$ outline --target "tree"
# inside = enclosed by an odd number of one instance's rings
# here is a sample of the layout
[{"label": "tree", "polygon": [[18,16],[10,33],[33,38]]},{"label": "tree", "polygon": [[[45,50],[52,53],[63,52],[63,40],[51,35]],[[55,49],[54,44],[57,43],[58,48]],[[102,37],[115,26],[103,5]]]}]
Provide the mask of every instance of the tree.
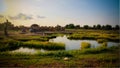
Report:
[{"label": "tree", "polygon": [[93,25],[93,29],[96,29],[96,25]]},{"label": "tree", "polygon": [[84,29],[88,29],[90,27],[88,25],[84,25],[83,27]]},{"label": "tree", "polygon": [[106,30],[111,30],[112,28],[112,26],[107,24],[105,27]]},{"label": "tree", "polygon": [[99,23],[96,27],[97,29],[101,29],[101,25]]},{"label": "tree", "polygon": [[62,27],[59,25],[58,25],[54,28],[58,31],[60,31]]},{"label": "tree", "polygon": [[35,33],[39,31],[39,25],[37,24],[33,24],[32,23],[30,32],[35,32]]},{"label": "tree", "polygon": [[65,28],[70,29],[74,29],[75,28],[74,24],[69,24],[65,26]]},{"label": "tree", "polygon": [[80,29],[80,25],[76,25],[75,27],[76,29]]},{"label": "tree", "polygon": [[102,27],[103,31],[105,29],[105,25],[102,25],[101,29]]},{"label": "tree", "polygon": [[117,24],[115,27],[116,30],[119,30],[120,28],[119,24],[118,26]]}]

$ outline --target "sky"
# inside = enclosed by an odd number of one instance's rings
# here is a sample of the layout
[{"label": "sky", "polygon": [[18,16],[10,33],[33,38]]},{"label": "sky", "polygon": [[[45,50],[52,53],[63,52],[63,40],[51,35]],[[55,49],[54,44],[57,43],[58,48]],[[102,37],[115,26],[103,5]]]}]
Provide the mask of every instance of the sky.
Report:
[{"label": "sky", "polygon": [[83,25],[87,25],[91,26],[99,24],[104,25],[109,24],[113,26],[119,24],[119,0],[0,0],[0,23],[2,23],[7,19],[15,25],[22,25],[29,26],[33,24],[37,24],[41,26],[54,26],[58,25],[65,26],[67,24],[74,23],[72,24],[83,26]]}]

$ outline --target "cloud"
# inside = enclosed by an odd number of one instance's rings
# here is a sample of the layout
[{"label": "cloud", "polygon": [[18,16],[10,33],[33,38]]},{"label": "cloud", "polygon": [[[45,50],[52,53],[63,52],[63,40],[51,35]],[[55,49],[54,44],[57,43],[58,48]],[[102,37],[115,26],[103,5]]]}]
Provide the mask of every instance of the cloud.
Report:
[{"label": "cloud", "polygon": [[[29,15],[22,13],[20,13],[14,16],[8,16],[9,19],[14,20],[27,20],[36,19],[34,18],[42,19],[47,18],[45,16],[37,15]],[[0,15],[1,18],[3,16],[1,15]]]},{"label": "cloud", "polygon": [[15,20],[29,20],[33,19],[32,15],[28,15],[21,13],[17,14],[19,15],[13,16],[8,16],[10,19]]},{"label": "cloud", "polygon": [[38,15],[37,18],[41,18],[42,19],[47,17],[43,16]]}]

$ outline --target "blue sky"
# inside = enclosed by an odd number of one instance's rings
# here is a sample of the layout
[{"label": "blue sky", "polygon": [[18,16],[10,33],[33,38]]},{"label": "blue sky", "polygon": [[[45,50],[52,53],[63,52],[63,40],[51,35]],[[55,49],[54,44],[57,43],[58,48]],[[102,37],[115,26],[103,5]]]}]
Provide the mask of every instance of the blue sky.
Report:
[{"label": "blue sky", "polygon": [[90,25],[90,26],[98,24],[104,25],[109,24],[115,26],[113,25],[119,24],[119,0],[0,0],[0,15],[2,15],[8,18],[13,24],[18,25],[24,25],[29,26],[34,23],[38,24],[42,26],[54,26],[58,24],[63,26],[67,24],[72,23],[77,25],[77,24],[82,26],[85,25]]}]

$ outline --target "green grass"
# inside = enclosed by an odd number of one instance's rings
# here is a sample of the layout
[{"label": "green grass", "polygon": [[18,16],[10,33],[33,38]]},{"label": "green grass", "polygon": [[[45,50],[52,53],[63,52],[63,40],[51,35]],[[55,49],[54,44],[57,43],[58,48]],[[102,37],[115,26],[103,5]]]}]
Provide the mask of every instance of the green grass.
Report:
[{"label": "green grass", "polygon": [[0,51],[8,51],[18,49],[20,47],[26,47],[30,48],[41,49],[42,48],[48,50],[64,50],[65,48],[65,44],[63,43],[47,42],[48,41],[45,42],[32,40],[32,41],[23,42],[14,40],[12,39],[5,39],[1,41],[0,42]]},{"label": "green grass", "polygon": [[15,40],[22,41],[29,41],[33,40],[42,41],[48,41],[50,39],[46,38],[20,38]]},{"label": "green grass", "polygon": [[4,40],[1,42],[0,43],[0,51],[6,51],[18,49],[22,44],[23,43],[10,39],[8,40]]},{"label": "green grass", "polygon": [[[2,37],[1,35],[0,42],[0,67],[34,67],[47,68],[51,67],[56,68],[56,67],[67,68],[79,68],[79,67],[83,68],[87,67],[102,68],[119,68],[120,66],[120,60],[119,56],[120,50],[119,52],[120,45],[118,46],[107,47],[107,43],[105,42],[104,42],[99,46],[101,47],[93,48],[87,48],[79,50],[74,50],[66,51],[64,50],[65,46],[63,43],[58,43],[48,42],[46,41],[44,42],[40,40],[37,39],[41,38],[43,39],[47,38],[47,36],[46,37],[38,36],[19,35],[12,35],[14,36],[10,36],[10,38]],[[72,38],[76,37],[76,39],[96,39],[94,40],[101,39],[105,39],[109,41],[119,42],[119,33],[116,31],[112,31],[94,30],[68,30],[73,32],[73,34],[69,34],[69,37],[72,36]],[[21,47],[21,46],[26,47],[32,48],[41,49],[41,48],[50,50],[43,53],[40,52],[33,54],[12,52],[8,51],[11,50]],[[26,41],[20,41],[15,39],[29,39]],[[70,59],[68,61],[64,61],[64,58],[67,57]],[[52,37],[48,37],[49,38],[54,38]],[[13,40],[14,39],[16,40]]]},{"label": "green grass", "polygon": [[77,40],[82,39],[95,39],[95,37],[93,36],[88,36],[87,34],[87,36],[84,34],[74,34],[69,36],[68,35],[68,39],[73,39]]},{"label": "green grass", "polygon": [[48,41],[49,39],[50,38],[39,36],[30,36],[20,35],[22,36],[18,35],[18,37],[14,36],[11,36],[11,38],[15,40],[21,41],[25,42],[23,41],[29,41],[33,40],[40,41]]},{"label": "green grass", "polygon": [[[120,66],[119,63],[119,46],[113,46],[108,48],[104,47],[105,48],[101,47],[89,49],[77,50],[66,51],[62,50],[58,51],[52,51],[44,53],[31,54],[19,53],[2,52],[0,52],[0,64],[1,62],[0,66],[5,67],[3,66],[8,66],[17,67],[15,66],[22,67],[20,66],[24,67],[28,67],[30,66],[37,67],[50,67],[48,66],[57,67],[55,66],[61,67],[65,67],[63,66],[70,67],[118,67]],[[71,60],[66,61],[62,60],[66,57],[67,57]]]},{"label": "green grass", "polygon": [[103,47],[107,47],[107,42],[104,42],[100,45]]},{"label": "green grass", "polygon": [[88,42],[81,42],[81,49],[84,49],[92,47],[90,46],[92,45]]},{"label": "green grass", "polygon": [[49,39],[56,38],[56,35],[47,35],[49,36],[44,36],[41,38],[48,38]]},{"label": "green grass", "polygon": [[49,41],[49,39],[56,38],[56,36],[54,35],[49,35],[47,36],[30,36],[18,38],[15,40],[22,41],[29,41],[33,40],[40,41]]},{"label": "green grass", "polygon": [[97,42],[100,43],[107,42],[107,40],[105,39],[97,39]]},{"label": "green grass", "polygon": [[65,48],[65,44],[64,43],[60,43],[50,42],[46,42],[34,41],[35,40],[31,41],[23,42],[23,46],[22,44],[23,47],[27,47],[39,49],[44,48],[42,49],[53,50],[64,50]]},{"label": "green grass", "polygon": [[105,42],[107,40],[108,41],[119,42],[120,38],[119,37],[120,35],[118,31],[114,31],[108,30],[110,31],[100,30],[74,30],[73,34],[70,35],[66,38],[71,39],[77,40],[82,39],[89,39],[94,40],[101,39],[105,39]]}]

